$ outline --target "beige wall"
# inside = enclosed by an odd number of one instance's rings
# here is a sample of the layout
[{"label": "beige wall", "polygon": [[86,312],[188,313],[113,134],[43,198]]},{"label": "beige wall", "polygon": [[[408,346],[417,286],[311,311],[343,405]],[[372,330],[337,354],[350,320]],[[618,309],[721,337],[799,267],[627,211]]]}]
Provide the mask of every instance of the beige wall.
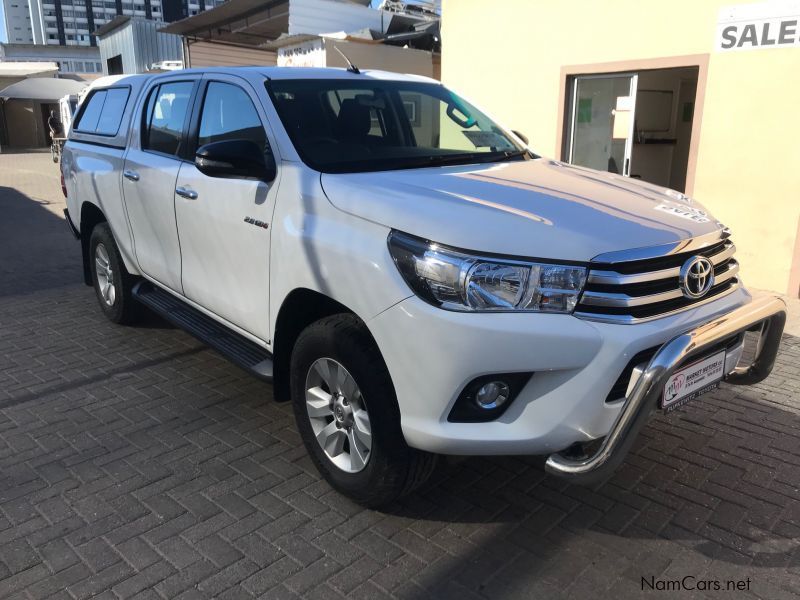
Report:
[{"label": "beige wall", "polygon": [[638,0],[574,0],[566,4],[509,0],[489,4],[481,0],[443,0],[442,80],[497,116],[503,123],[528,135],[534,148],[543,154],[560,158],[564,80],[570,66],[610,63],[609,70],[652,66],[665,57],[688,57],[672,59],[672,66],[700,64],[700,92],[694,132],[699,133],[693,142],[695,170],[687,183],[688,191],[733,230],[745,282],[749,285],[797,295],[800,284],[800,256],[795,248],[800,220],[800,125],[797,112],[800,101],[800,48],[770,49],[723,53],[713,52],[718,8],[735,1],[675,0],[668,2],[642,2]]},{"label": "beige wall", "polygon": [[42,145],[42,137],[38,121],[41,119],[39,105],[31,101],[25,100],[9,100],[4,103],[5,119],[8,126],[7,138],[9,147],[36,147]]}]

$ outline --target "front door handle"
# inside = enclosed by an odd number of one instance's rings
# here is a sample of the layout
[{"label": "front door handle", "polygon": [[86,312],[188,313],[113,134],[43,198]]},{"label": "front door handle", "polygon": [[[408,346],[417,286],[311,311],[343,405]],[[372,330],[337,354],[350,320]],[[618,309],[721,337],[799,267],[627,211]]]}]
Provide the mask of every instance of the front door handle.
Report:
[{"label": "front door handle", "polygon": [[179,195],[183,197],[191,200],[195,200],[198,196],[197,192],[187,188],[180,186],[175,188],[175,192]]},{"label": "front door handle", "polygon": [[123,172],[123,176],[128,179],[135,182],[140,180],[140,178],[138,173],[132,170],[124,170]]}]

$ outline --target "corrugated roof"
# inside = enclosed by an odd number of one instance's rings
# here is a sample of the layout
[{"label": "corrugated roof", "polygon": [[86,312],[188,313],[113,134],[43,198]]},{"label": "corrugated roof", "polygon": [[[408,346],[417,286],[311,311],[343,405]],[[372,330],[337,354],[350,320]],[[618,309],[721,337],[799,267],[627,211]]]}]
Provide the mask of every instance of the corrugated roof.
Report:
[{"label": "corrugated roof", "polygon": [[347,32],[374,29],[381,34],[406,32],[420,21],[420,17],[377,10],[365,6],[368,2],[348,0],[229,0],[222,5],[163,27],[160,31],[194,38],[257,46],[268,44],[271,48],[283,46],[283,41],[275,43],[282,35],[316,35],[331,31],[343,30]]},{"label": "corrugated roof", "polygon": [[130,21],[132,17],[128,16],[120,15],[116,15],[112,20],[96,29],[93,33],[94,36],[101,36],[106,34],[121,26]]},{"label": "corrugated roof", "polygon": [[291,46],[318,39],[329,39],[333,41],[344,41],[368,44],[381,44],[382,40],[369,39],[362,37],[347,35],[340,36],[324,34],[320,35],[304,34],[298,34],[294,35],[285,35],[280,37],[276,40],[266,43],[262,47],[269,50],[276,50],[284,47]]},{"label": "corrugated roof", "polygon": [[36,77],[22,80],[7,87],[0,91],[0,98],[7,99],[17,99],[34,100],[50,102],[56,102],[65,95],[76,94],[87,86],[87,82],[78,82],[73,80],[56,78]]},{"label": "corrugated roof", "polygon": [[[242,42],[242,36],[248,36],[248,32],[242,31],[242,25],[248,26],[255,25],[267,18],[273,18],[280,13],[285,13],[285,25],[271,39],[288,30],[288,8],[289,0],[275,0],[271,1],[257,0],[230,0],[220,5],[193,16],[171,23],[159,31],[181,35]],[[265,41],[260,35],[252,35],[254,43],[259,43]]]}]

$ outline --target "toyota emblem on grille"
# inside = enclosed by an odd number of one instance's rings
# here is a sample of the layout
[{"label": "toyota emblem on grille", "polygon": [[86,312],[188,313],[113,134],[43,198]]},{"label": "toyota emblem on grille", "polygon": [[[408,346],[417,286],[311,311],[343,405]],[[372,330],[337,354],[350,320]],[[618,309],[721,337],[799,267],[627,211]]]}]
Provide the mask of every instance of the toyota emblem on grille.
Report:
[{"label": "toyota emblem on grille", "polygon": [[687,260],[681,268],[679,280],[681,290],[686,297],[692,299],[698,299],[704,296],[714,284],[714,267],[710,260],[702,256],[695,256]]}]

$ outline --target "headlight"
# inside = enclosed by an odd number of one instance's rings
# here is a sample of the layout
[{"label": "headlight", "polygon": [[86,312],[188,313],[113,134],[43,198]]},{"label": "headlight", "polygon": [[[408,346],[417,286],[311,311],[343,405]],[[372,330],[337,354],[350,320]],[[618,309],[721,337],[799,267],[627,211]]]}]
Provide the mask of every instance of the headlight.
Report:
[{"label": "headlight", "polygon": [[573,311],[586,280],[586,268],[577,266],[549,264],[472,255],[399,232],[392,232],[389,237],[389,249],[402,275],[418,296],[433,304],[449,310],[468,311],[527,311],[569,313]]}]

